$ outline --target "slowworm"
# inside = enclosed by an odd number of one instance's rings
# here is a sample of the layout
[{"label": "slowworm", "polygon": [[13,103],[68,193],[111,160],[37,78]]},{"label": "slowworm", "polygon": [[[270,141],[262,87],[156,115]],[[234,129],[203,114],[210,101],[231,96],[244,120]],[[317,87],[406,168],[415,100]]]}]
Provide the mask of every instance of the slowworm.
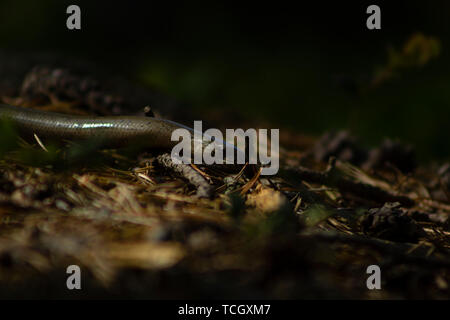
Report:
[{"label": "slowworm", "polygon": [[[136,145],[143,148],[171,149],[180,142],[171,140],[173,131],[180,128],[188,130],[191,135],[192,150],[197,150],[201,152],[203,148],[210,144],[212,139],[206,135],[201,135],[201,144],[194,144],[194,130],[186,126],[170,120],[143,116],[84,116],[63,114],[0,104],[0,119],[9,119],[18,130],[22,137],[31,137],[35,134],[40,138],[47,138],[51,140],[67,140],[71,141],[92,140],[99,141],[103,146],[112,148]],[[222,140],[214,140],[214,144],[225,151],[230,148],[237,154],[246,152],[239,150],[235,145]],[[201,149],[196,149],[196,145]],[[224,159],[225,163],[229,163]]]}]

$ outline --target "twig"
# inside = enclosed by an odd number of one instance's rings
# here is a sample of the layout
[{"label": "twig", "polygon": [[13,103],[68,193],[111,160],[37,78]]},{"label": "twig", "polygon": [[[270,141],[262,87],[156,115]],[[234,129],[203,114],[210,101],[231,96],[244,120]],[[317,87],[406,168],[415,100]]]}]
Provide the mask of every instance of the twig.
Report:
[{"label": "twig", "polygon": [[[415,248],[414,253],[408,252],[413,246],[409,244],[391,242],[357,235],[349,235],[341,233],[331,232],[312,232],[310,233],[306,233],[300,234],[300,238],[305,240],[307,239],[317,241],[322,241],[334,243],[357,244],[370,247],[383,252],[392,256],[396,256],[398,259],[408,263],[412,263],[432,267],[439,267],[437,268],[445,267],[450,268],[450,258],[436,258],[428,256],[426,253],[422,255],[418,253],[419,249]],[[450,251],[446,250],[445,253],[448,255]]]},{"label": "twig", "polygon": [[46,152],[48,152],[48,150],[37,135],[35,134],[34,133],[34,137],[37,142],[42,149]]},{"label": "twig", "polygon": [[193,168],[189,165],[185,164],[175,164],[172,160],[170,154],[167,153],[157,156],[157,160],[160,165],[176,173],[189,181],[193,185],[197,188],[197,197],[206,197],[208,198],[212,196],[213,188],[203,176]]},{"label": "twig", "polygon": [[286,169],[288,174],[295,174],[296,177],[302,180],[323,185],[335,187],[340,190],[346,192],[351,193],[363,198],[370,199],[381,202],[399,202],[406,207],[412,207],[415,203],[411,198],[399,195],[395,195],[389,192],[374,186],[349,180],[344,178],[339,174],[335,172],[333,164],[332,164],[329,169],[324,172],[317,171],[301,167]]}]

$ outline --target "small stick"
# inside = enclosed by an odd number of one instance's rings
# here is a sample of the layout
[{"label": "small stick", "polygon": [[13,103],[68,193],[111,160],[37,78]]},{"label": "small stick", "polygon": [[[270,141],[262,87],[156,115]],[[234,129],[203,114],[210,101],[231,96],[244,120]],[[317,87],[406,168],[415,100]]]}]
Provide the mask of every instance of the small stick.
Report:
[{"label": "small stick", "polygon": [[360,197],[370,199],[381,202],[399,202],[406,207],[412,207],[415,203],[412,199],[406,196],[396,195],[374,186],[349,180],[342,177],[340,175],[333,172],[334,167],[332,163],[330,168],[324,172],[317,171],[305,168],[299,167],[287,169],[287,173],[290,174],[294,173],[299,179],[309,182],[329,186],[335,187],[340,190],[346,192],[351,193]]},{"label": "small stick", "polygon": [[186,164],[175,164],[172,160],[170,154],[164,152],[164,154],[157,156],[157,162],[162,166],[174,172],[189,181],[193,185],[197,188],[197,197],[204,197],[208,198],[212,196],[213,188],[203,176],[192,167]]},{"label": "small stick", "polygon": [[46,152],[48,152],[47,148],[45,146],[40,139],[35,133],[34,136],[34,137],[37,142],[42,149]]}]

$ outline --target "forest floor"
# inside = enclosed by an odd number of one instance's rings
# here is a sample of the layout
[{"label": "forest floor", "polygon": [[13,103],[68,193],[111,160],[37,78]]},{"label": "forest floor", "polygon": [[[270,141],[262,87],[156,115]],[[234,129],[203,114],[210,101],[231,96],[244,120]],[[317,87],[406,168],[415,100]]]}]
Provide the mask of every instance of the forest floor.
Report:
[{"label": "forest floor", "polygon": [[[280,129],[280,172],[274,176],[261,176],[258,167],[245,166],[233,172],[207,167],[193,167],[212,188],[211,197],[198,197],[196,187],[158,160],[158,153],[150,151],[136,153],[120,150],[94,150],[88,146],[46,146],[46,151],[37,143],[10,143],[15,138],[9,128],[3,127],[1,136],[0,185],[0,298],[151,298],[155,299],[220,298],[326,299],[335,298],[371,299],[445,299],[450,297],[450,233],[448,217],[450,213],[450,164],[424,165],[416,164],[411,147],[389,139],[376,148],[366,151],[349,132],[328,132],[318,139],[287,130]],[[2,91],[2,102],[53,111],[88,114],[121,114],[127,94],[116,100],[85,79],[74,76],[65,69],[57,72],[34,69],[16,90]],[[202,118],[219,127],[256,127],[255,123],[232,117],[224,111],[202,112]],[[82,271],[82,290],[68,290],[66,285],[68,265],[79,265]],[[378,265],[381,271],[381,290],[369,290],[367,267]],[[86,91],[76,90],[87,85]]]}]

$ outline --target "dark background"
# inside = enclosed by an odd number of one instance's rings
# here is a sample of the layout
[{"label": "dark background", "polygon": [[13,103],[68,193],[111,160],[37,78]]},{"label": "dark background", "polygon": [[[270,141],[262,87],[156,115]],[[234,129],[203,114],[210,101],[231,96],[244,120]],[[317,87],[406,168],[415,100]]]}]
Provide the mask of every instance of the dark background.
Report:
[{"label": "dark background", "polygon": [[[450,157],[450,142],[448,138],[448,127],[450,115],[449,36],[450,2],[444,0],[424,1],[344,1],[305,3],[299,1],[243,2],[183,2],[150,1],[140,2],[63,1],[51,0],[29,1],[1,0],[0,5],[0,49],[16,52],[56,52],[68,56],[91,60],[114,73],[125,75],[130,79],[155,88],[186,103],[192,108],[201,109],[214,108],[241,112],[245,117],[270,122],[272,127],[290,128],[302,133],[320,135],[326,130],[344,128],[363,138],[363,142],[369,145],[378,143],[386,136],[398,138],[415,145],[422,160]],[[411,36],[419,33],[434,37],[440,42],[439,56],[420,66],[411,66],[399,69],[395,76],[374,87],[367,90],[377,71],[389,64],[388,48],[393,48],[399,52]],[[82,31],[70,31],[66,29],[66,6],[78,3],[82,12]],[[367,30],[366,25],[366,7],[371,4],[379,4],[382,14],[382,30]]]}]

